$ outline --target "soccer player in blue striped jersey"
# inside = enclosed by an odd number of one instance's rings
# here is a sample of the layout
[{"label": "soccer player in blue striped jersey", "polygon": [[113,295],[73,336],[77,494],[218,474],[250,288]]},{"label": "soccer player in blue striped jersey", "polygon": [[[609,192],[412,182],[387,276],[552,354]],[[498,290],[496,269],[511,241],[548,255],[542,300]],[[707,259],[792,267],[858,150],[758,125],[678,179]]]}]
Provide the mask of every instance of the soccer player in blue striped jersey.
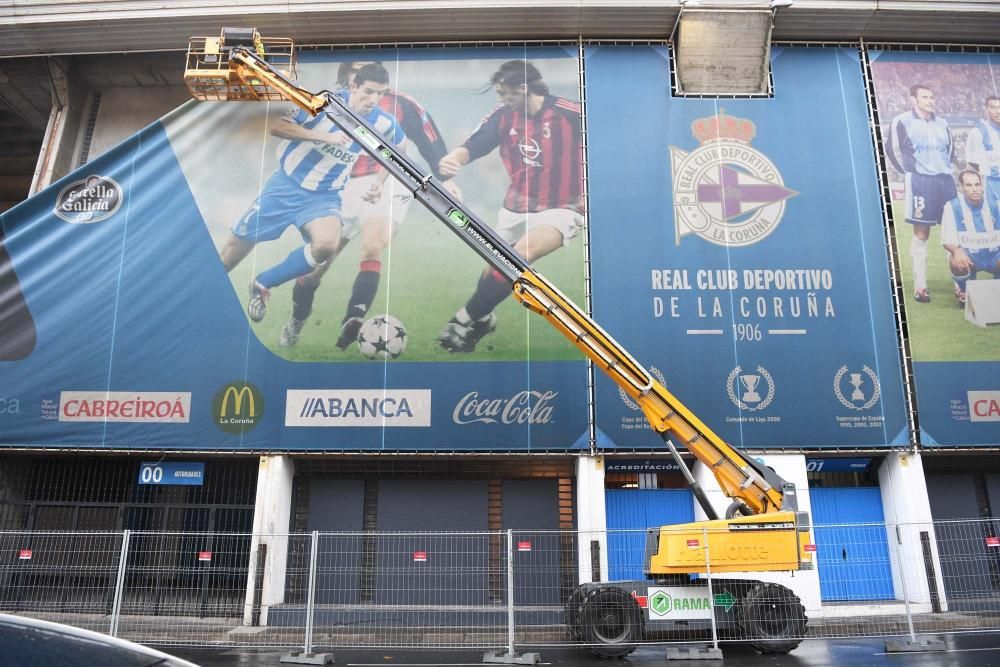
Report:
[{"label": "soccer player in blue striped jersey", "polygon": [[[260,242],[277,240],[289,225],[295,225],[306,243],[291,252],[282,262],[258,274],[253,281],[247,310],[251,321],[261,321],[265,315],[271,289],[305,274],[328,261],[339,249],[342,237],[348,237],[357,230],[346,229],[342,213],[342,193],[351,175],[354,164],[362,150],[359,144],[343,132],[324,114],[312,117],[300,109],[282,119],[270,132],[283,140],[277,147],[279,165],[255,201],[234,227],[219,255],[228,273]],[[399,146],[405,142],[405,134],[394,117],[379,108],[379,102],[388,89],[389,75],[382,65],[373,63],[361,68],[346,94],[347,104],[383,136]],[[372,201],[379,200],[388,172],[383,171],[365,196]]]},{"label": "soccer player in blue striped jersey", "polygon": [[[380,200],[374,202],[364,199],[372,180],[379,179],[383,168],[369,155],[360,155],[354,166],[351,177],[343,193],[345,224],[353,224],[355,216],[360,229],[355,240],[342,238],[341,251],[350,240],[360,246],[359,269],[354,280],[336,346],[340,349],[346,349],[357,340],[363,321],[377,294],[381,277],[383,253],[403,222],[413,198],[412,193],[400,184],[389,181]],[[448,151],[434,119],[413,97],[403,92],[390,90],[380,100],[380,107],[396,118],[406,135],[408,146],[414,146],[444,187],[457,199],[461,199],[461,192],[453,181],[442,177],[437,168],[438,162]],[[279,337],[279,345],[286,348],[296,345],[311,314],[315,297],[321,281],[334,260],[331,259],[307,275],[296,280],[293,289],[293,306],[291,315],[282,327]],[[338,88],[347,89],[357,73],[371,61],[344,61],[338,71]]]},{"label": "soccer player in blue striped jersey", "polygon": [[911,110],[900,114],[892,120],[888,141],[889,145],[888,156],[897,169],[905,175],[906,197],[905,221],[913,225],[913,235],[910,248],[913,268],[915,300],[921,303],[929,302],[931,298],[926,280],[927,266],[927,243],[931,227],[940,223],[944,206],[957,195],[951,166],[954,149],[954,144],[949,126],[946,120],[935,113],[935,95],[926,85],[916,84],[909,89]]},{"label": "soccer player in blue striped jersey", "polygon": [[968,134],[966,146],[966,160],[969,166],[977,171],[982,175],[987,198],[994,201],[1000,200],[1000,97],[992,95],[985,99],[986,118],[980,120]]},{"label": "soccer player in blue striped jersey", "polygon": [[982,177],[975,171],[968,169],[959,174],[959,183],[963,192],[944,208],[942,223],[942,244],[949,254],[949,267],[955,284],[954,293],[959,305],[964,307],[966,299],[966,284],[969,279],[974,279],[978,271],[990,272],[994,278],[1000,278],[1000,205],[996,199],[984,193]]}]

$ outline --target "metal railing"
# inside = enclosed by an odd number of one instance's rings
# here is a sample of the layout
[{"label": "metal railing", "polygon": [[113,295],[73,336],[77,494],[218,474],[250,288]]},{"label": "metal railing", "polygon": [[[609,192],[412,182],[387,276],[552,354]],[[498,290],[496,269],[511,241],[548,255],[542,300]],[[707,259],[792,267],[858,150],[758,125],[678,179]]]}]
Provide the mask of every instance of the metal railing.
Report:
[{"label": "metal railing", "polygon": [[[696,642],[715,645],[741,641],[781,652],[805,638],[912,637],[927,633],[1000,630],[1000,519],[909,524],[820,525],[801,535],[815,546],[815,568],[795,573],[735,574],[716,571],[727,555],[707,553],[711,536],[707,529],[693,557],[706,563],[695,575],[651,582],[643,577],[647,531],[600,532],[507,530],[476,533],[408,532],[309,533],[284,535],[124,532],[0,532],[0,611],[66,623],[148,644],[282,648],[311,651],[341,648],[505,648],[509,653],[528,647],[617,644],[620,651],[641,643]],[[604,583],[590,582],[595,563]]]}]

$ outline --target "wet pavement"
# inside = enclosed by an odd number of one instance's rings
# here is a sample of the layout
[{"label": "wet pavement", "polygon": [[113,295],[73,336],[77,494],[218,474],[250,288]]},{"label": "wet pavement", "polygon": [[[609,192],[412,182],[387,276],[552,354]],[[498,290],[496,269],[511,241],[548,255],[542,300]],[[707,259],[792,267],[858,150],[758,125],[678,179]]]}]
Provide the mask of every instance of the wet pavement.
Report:
[{"label": "wet pavement", "polygon": [[[749,647],[722,644],[725,667],[875,667],[880,666],[903,667],[921,666],[950,667],[1000,667],[1000,633],[943,635],[947,651],[904,654],[886,654],[884,639],[810,640],[788,655],[761,655]],[[336,665],[352,667],[380,667],[388,665],[399,667],[475,667],[482,665],[483,652],[466,650],[345,650],[334,650]],[[623,660],[600,659],[585,649],[544,647],[529,649],[540,653],[541,665],[575,666],[600,665],[606,667],[623,666],[652,667],[656,666],[691,667],[721,665],[720,661],[666,661],[665,646],[643,646]],[[206,667],[233,665],[278,666],[283,652],[238,650],[199,650],[167,648],[166,651]]]}]

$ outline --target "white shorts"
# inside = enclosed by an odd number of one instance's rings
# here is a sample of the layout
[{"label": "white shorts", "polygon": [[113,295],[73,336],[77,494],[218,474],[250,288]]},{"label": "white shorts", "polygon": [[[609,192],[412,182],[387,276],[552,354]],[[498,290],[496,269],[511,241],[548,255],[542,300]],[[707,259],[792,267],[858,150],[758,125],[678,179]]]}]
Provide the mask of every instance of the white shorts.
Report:
[{"label": "white shorts", "polygon": [[534,213],[516,213],[503,207],[498,214],[495,231],[506,241],[512,245],[533,229],[543,225],[555,228],[562,234],[564,247],[584,228],[584,215],[571,209],[561,208],[548,209]]},{"label": "white shorts", "polygon": [[391,220],[396,226],[402,222],[413,199],[412,193],[390,176],[385,182],[382,195],[378,201],[373,203],[365,201],[363,197],[379,177],[379,173],[373,173],[359,177],[352,177],[346,185],[342,193],[343,237],[352,239],[358,235],[362,221],[375,217]]}]

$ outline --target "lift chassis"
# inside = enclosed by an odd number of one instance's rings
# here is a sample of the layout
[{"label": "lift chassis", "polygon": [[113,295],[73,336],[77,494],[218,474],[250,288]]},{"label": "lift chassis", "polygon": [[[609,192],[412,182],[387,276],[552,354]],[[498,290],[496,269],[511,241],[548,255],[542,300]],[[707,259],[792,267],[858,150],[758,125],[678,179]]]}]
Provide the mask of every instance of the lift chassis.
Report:
[{"label": "lift chassis", "polygon": [[[679,401],[600,326],[522,258],[484,222],[360,118],[336,95],[328,91],[313,93],[293,83],[294,51],[283,41],[270,58],[267,42],[254,29],[224,29],[220,38],[192,38],[184,77],[195,98],[206,100],[287,100],[314,116],[323,112],[481,257],[510,282],[514,298],[554,326],[640,406],[652,429],[659,434],[709,521],[649,528],[644,563],[645,581],[586,583],[575,589],[566,607],[566,624],[574,636],[604,657],[621,657],[632,651],[641,639],[666,631],[706,629],[715,621],[720,636],[748,641],[763,652],[783,653],[794,649],[805,635],[806,616],[800,600],[785,586],[751,580],[711,578],[713,595],[701,573],[770,572],[812,569],[811,554],[808,550],[809,516],[797,508],[795,486],[723,440]],[[733,501],[721,519],[677,449],[680,444],[712,472],[723,492]]]}]

